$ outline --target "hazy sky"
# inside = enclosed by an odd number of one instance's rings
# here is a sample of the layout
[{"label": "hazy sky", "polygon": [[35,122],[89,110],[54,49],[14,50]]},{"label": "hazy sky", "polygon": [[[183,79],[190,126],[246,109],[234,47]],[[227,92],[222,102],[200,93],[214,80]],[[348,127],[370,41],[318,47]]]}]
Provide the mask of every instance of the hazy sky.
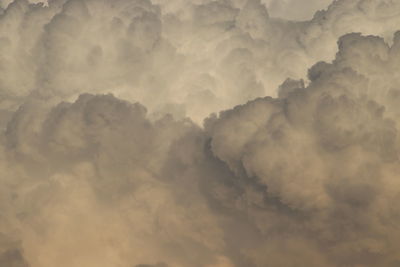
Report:
[{"label": "hazy sky", "polygon": [[271,16],[283,18],[293,20],[307,20],[311,19],[316,11],[326,9],[332,1],[330,0],[264,0],[261,2],[265,3]]},{"label": "hazy sky", "polygon": [[[261,0],[266,5],[271,16],[294,20],[306,20],[311,19],[316,11],[321,10],[327,8],[332,1],[328,0]],[[13,0],[1,0],[0,2],[2,7],[5,8]],[[28,1],[32,3],[46,2],[48,1],[32,0]]]},{"label": "hazy sky", "polygon": [[400,267],[400,211],[396,204],[400,199],[400,135],[400,75],[400,2],[388,0],[338,0],[329,5],[326,1],[194,0],[54,0],[45,5],[16,0],[6,7],[0,17],[0,267],[367,267]]}]

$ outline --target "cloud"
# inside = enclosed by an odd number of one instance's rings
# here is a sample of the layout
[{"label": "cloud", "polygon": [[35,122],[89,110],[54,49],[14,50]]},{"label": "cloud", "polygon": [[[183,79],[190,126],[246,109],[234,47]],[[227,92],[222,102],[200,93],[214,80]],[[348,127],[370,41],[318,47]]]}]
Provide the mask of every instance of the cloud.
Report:
[{"label": "cloud", "polygon": [[325,11],[317,12],[311,20],[299,22],[276,18],[261,1],[134,1],[54,0],[45,5],[18,0],[8,5],[0,19],[0,94],[0,211],[0,266],[36,267],[169,266],[242,267],[263,266],[390,267],[399,265],[399,218],[395,203],[399,201],[399,87],[398,64],[400,56],[400,35],[396,28],[399,20],[400,5],[393,1],[375,0],[334,1]]},{"label": "cloud", "polygon": [[[222,234],[204,199],[196,186],[195,177],[188,177],[192,172],[185,173],[186,165],[190,167],[196,161],[195,154],[186,159],[186,153],[197,148],[201,158],[201,130],[190,121],[177,121],[168,116],[154,122],[148,120],[145,107],[120,100],[110,95],[81,95],[75,103],[62,103],[52,108],[43,103],[33,103],[22,106],[15,114],[8,125],[5,137],[4,165],[2,169],[5,173],[1,180],[4,196],[3,209],[7,227],[4,231],[23,244],[24,256],[31,266],[80,266],[119,265],[128,266],[156,260],[167,262],[173,266],[189,266],[193,260],[203,265],[213,263],[221,250]],[[170,148],[180,145],[185,145],[179,153],[183,158],[174,159],[174,166],[168,167]],[[42,106],[42,112],[37,112],[38,106]],[[175,167],[182,172],[176,174]],[[181,197],[187,199],[182,204]]]},{"label": "cloud", "polygon": [[[12,116],[5,135],[3,187],[6,233],[19,242],[21,250],[13,250],[15,257],[3,256],[8,259],[18,259],[33,266],[70,266],[137,265],[154,262],[163,262],[169,266],[263,266],[267,264],[290,266],[297,264],[317,266],[392,266],[399,260],[396,252],[398,247],[397,215],[391,204],[397,201],[398,144],[397,127],[397,106],[392,103],[398,81],[394,74],[396,70],[397,40],[391,47],[380,38],[350,33],[339,40],[339,51],[333,63],[318,63],[309,70],[311,83],[306,87],[302,82],[288,81],[280,87],[284,93],[278,98],[261,98],[208,118],[203,130],[189,120],[175,120],[169,115],[155,121],[149,120],[146,109],[141,105],[117,99],[111,95],[82,95],[73,103],[61,103],[55,106],[41,102],[32,102],[24,105]],[[378,66],[381,73],[375,75]]]},{"label": "cloud", "polygon": [[[391,46],[387,45],[382,38],[349,34],[339,39],[339,51],[333,63],[318,63],[310,69],[311,84],[305,88],[302,83],[287,82],[282,88],[291,88],[280,98],[262,98],[224,112],[217,118],[210,118],[206,128],[211,138],[211,149],[215,156],[226,163],[235,174],[245,181],[242,189],[248,205],[247,214],[265,236],[265,240],[275,240],[264,245],[263,250],[252,255],[257,266],[262,266],[269,257],[259,255],[271,255],[283,266],[290,266],[299,260],[296,255],[302,255],[305,266],[395,266],[398,261],[398,257],[390,252],[398,250],[397,231],[390,225],[398,220],[391,211],[383,208],[398,200],[392,186],[397,183],[398,159],[398,131],[397,106],[393,106],[389,99],[399,82],[394,73],[396,67],[397,41]],[[281,258],[279,251],[284,251],[286,258]],[[321,263],[312,263],[319,258]],[[287,257],[288,250],[292,257]]]},{"label": "cloud", "polygon": [[[126,1],[52,0],[47,5],[30,3],[23,0],[16,0],[6,8],[0,20],[1,35],[0,64],[2,71],[0,78],[1,94],[5,96],[0,103],[2,109],[15,111],[27,98],[34,96],[55,103],[62,101],[74,101],[81,93],[106,94],[111,92],[118,97],[133,102],[138,101],[145,105],[156,118],[168,112],[179,118],[188,116],[199,124],[211,113],[226,109],[258,97],[277,95],[276,88],[287,78],[307,80],[307,69],[317,61],[333,59],[337,49],[335,43],[340,36],[353,31],[382,36],[389,42],[397,29],[399,6],[395,2],[369,1],[336,1],[325,10],[317,13],[311,20],[303,22],[289,21],[272,17],[266,6],[276,5],[277,1],[264,4],[260,0],[234,1]],[[297,1],[286,2],[282,0],[278,3],[292,7],[293,12],[300,12]],[[301,9],[312,10],[313,3],[307,2]]]}]

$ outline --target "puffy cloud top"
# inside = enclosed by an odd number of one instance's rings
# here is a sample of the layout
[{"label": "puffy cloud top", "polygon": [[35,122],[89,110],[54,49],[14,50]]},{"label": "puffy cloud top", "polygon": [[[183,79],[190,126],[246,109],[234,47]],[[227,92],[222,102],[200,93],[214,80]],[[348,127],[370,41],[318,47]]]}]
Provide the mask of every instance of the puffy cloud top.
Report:
[{"label": "puffy cloud top", "polygon": [[[382,36],[389,42],[398,27],[400,7],[395,1],[371,0],[336,1],[325,10],[317,12],[311,20],[302,22],[288,21],[270,15],[266,6],[287,5],[297,12],[300,1],[270,1],[265,3],[258,0],[238,1],[180,1],[120,0],[116,1],[82,0],[52,0],[46,4],[31,4],[26,0],[16,0],[6,8],[0,18],[0,66],[2,70],[0,77],[0,93],[5,96],[0,102],[0,109],[15,110],[31,95],[56,103],[64,100],[73,101],[82,93],[112,93],[122,99],[142,102],[157,119],[163,114],[170,113],[181,118],[187,116],[199,123],[212,112],[216,112],[258,97],[276,96],[276,88],[287,78],[306,80],[307,69],[317,61],[333,59],[337,49],[335,44],[338,37],[351,32],[357,32]],[[311,2],[302,5],[305,9],[312,6]]]}]

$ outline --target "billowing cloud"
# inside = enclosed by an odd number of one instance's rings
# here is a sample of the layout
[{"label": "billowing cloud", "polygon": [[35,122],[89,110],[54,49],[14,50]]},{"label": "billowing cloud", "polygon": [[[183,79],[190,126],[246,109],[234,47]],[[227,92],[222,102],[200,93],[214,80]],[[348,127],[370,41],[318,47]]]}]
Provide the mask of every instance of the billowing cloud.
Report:
[{"label": "billowing cloud", "polygon": [[[316,13],[313,19],[303,22],[295,22],[274,18],[260,0],[237,1],[156,1],[139,1],[51,0],[47,5],[30,3],[26,0],[16,0],[7,7],[0,19],[1,38],[0,61],[2,72],[0,76],[0,93],[5,96],[0,103],[0,109],[15,110],[30,96],[35,96],[56,103],[64,100],[73,101],[82,93],[112,93],[120,98],[144,104],[156,118],[170,112],[177,117],[188,116],[199,123],[212,112],[217,112],[259,97],[276,95],[276,88],[287,78],[306,80],[307,70],[314,63],[321,60],[332,60],[337,50],[336,41],[341,35],[352,32],[382,36],[390,42],[399,22],[400,6],[394,1],[373,0],[365,1],[335,1],[327,10]],[[299,10],[293,3],[286,3],[294,10]],[[311,7],[313,3],[302,4],[303,8]]]},{"label": "billowing cloud", "polygon": [[[196,267],[308,266],[329,267],[392,267],[400,265],[400,239],[398,202],[400,194],[399,174],[400,78],[398,74],[400,54],[400,33],[396,31],[400,21],[400,3],[386,0],[338,0],[308,21],[298,22],[276,17],[304,16],[322,2],[314,1],[296,14],[294,1],[232,1],[52,0],[46,5],[17,0],[8,5],[0,17],[0,209],[0,266],[25,267]],[[282,16],[269,11],[276,5],[293,7]]]},{"label": "billowing cloud", "polygon": [[[396,266],[399,260],[396,254],[391,255],[391,251],[398,251],[397,213],[389,206],[398,201],[397,185],[399,168],[398,105],[393,105],[399,82],[396,72],[397,68],[398,38],[390,48],[380,37],[363,37],[358,34],[349,34],[339,40],[339,52],[332,64],[319,62],[309,70],[311,84],[305,88],[300,82],[296,88],[291,80],[280,88],[286,93],[280,98],[262,98],[222,113],[218,118],[210,118],[207,128],[211,137],[211,149],[215,156],[226,163],[235,174],[247,182],[242,187],[245,193],[252,186],[249,197],[244,193],[249,205],[247,214],[264,235],[265,244],[259,252],[253,255],[258,266],[264,266],[266,260],[274,256],[281,266],[293,266],[299,262],[297,255],[304,255],[304,266]],[[288,250],[294,254],[287,258]]]}]

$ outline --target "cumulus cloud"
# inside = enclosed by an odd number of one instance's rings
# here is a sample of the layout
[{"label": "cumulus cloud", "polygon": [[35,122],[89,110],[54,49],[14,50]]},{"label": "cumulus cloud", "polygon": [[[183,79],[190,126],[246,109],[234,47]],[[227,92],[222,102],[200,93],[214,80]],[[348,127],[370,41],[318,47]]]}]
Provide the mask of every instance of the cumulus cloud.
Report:
[{"label": "cumulus cloud", "polygon": [[26,0],[15,0],[5,9],[0,19],[1,38],[0,61],[2,72],[0,78],[1,94],[5,96],[0,103],[0,108],[14,111],[24,102],[26,97],[34,95],[55,104],[62,100],[73,101],[82,93],[112,93],[120,98],[145,104],[156,119],[168,112],[179,118],[187,116],[199,123],[211,113],[266,95],[277,96],[276,88],[287,78],[307,80],[307,69],[317,61],[333,59],[337,49],[335,44],[339,37],[349,32],[359,32],[381,36],[390,42],[399,22],[399,5],[394,1],[375,0],[371,1],[336,1],[325,10],[317,12],[311,20],[298,22],[276,18],[267,8],[276,3],[291,7],[286,10],[300,11],[293,2],[302,4],[302,9],[313,10],[311,2],[293,1],[287,2],[283,0],[265,3],[258,0],[200,1],[129,1],[51,0],[47,5],[30,3]]},{"label": "cumulus cloud", "polygon": [[[387,0],[338,0],[308,21],[294,21],[324,2],[312,1],[297,12],[294,1],[232,0],[228,1],[70,0],[52,0],[46,5],[17,0],[7,5],[0,16],[0,200],[0,266],[23,267],[104,267],[108,266],[127,267],[250,267],[254,266],[391,267],[400,265],[400,248],[399,213],[395,203],[399,200],[399,122],[400,80],[398,73],[400,53],[400,33],[396,31],[400,21],[400,3]],[[293,8],[282,13],[285,6]]]},{"label": "cumulus cloud", "polygon": [[267,259],[276,258],[277,266],[293,266],[299,263],[299,254],[305,266],[395,266],[400,262],[396,253],[391,253],[398,250],[398,232],[395,225],[398,220],[394,210],[388,207],[397,202],[398,192],[394,189],[398,181],[399,160],[398,107],[391,99],[396,93],[399,81],[395,73],[397,68],[398,38],[392,46],[387,45],[382,38],[357,34],[348,34],[339,39],[339,51],[333,63],[318,63],[309,70],[311,82],[307,88],[301,83],[287,82],[280,88],[285,94],[280,98],[262,98],[223,113],[217,118],[209,118],[207,130],[211,138],[210,146],[215,156],[226,163],[235,174],[245,180],[244,191],[249,190],[249,184],[258,189],[250,191],[247,214],[265,237],[264,247],[252,255],[257,266],[264,266]]},{"label": "cumulus cloud", "polygon": [[[74,104],[62,103],[53,108],[35,112],[42,103],[34,103],[21,107],[14,115],[6,131],[4,169],[7,173],[3,177],[5,223],[11,228],[5,232],[17,241],[23,241],[24,254],[31,266],[101,266],[110,265],[131,266],[141,262],[166,261],[173,266],[188,266],[190,261],[195,261],[202,265],[213,261],[213,254],[218,252],[222,237],[219,229],[204,200],[197,194],[194,184],[189,188],[175,187],[180,183],[168,173],[163,164],[168,158],[169,149],[172,143],[182,142],[187,150],[197,146],[196,140],[184,141],[186,135],[201,138],[199,127],[188,121],[177,122],[168,116],[153,123],[146,119],[146,109],[139,104],[132,104],[117,99],[110,95],[96,96],[83,94]],[[187,164],[196,160],[193,153]],[[182,196],[186,202],[181,203]]]}]

